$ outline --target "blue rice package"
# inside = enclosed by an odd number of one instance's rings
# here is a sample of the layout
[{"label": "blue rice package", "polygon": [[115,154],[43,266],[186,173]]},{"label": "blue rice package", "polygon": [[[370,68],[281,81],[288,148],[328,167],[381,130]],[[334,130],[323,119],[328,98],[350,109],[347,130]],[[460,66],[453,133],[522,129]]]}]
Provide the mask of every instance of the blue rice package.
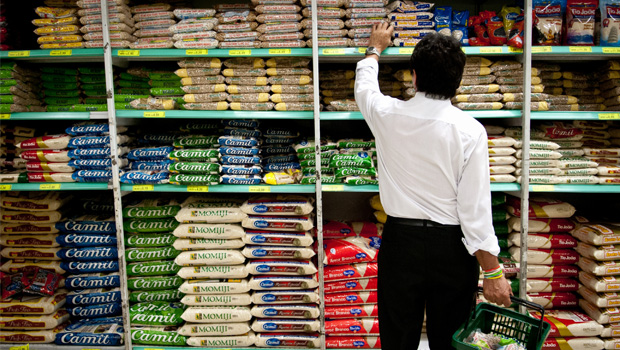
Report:
[{"label": "blue rice package", "polygon": [[108,159],[77,159],[69,161],[67,164],[77,170],[110,170],[112,166],[112,161],[109,157]]},{"label": "blue rice package", "polygon": [[238,175],[259,175],[262,171],[262,167],[258,165],[222,165],[221,174]]},{"label": "blue rice package", "polygon": [[267,128],[263,133],[264,138],[265,137],[284,137],[293,139],[299,137],[299,132],[288,129],[280,128]]},{"label": "blue rice package", "polygon": [[123,337],[124,331],[122,317],[105,317],[101,318],[87,319],[78,321],[68,326],[62,331],[56,335],[55,343],[58,345],[96,346],[115,346],[123,344]]},{"label": "blue rice package", "polygon": [[600,0],[600,5],[599,5],[601,16],[600,41],[600,46],[613,46],[615,47],[620,46],[620,0]]},{"label": "blue rice package", "polygon": [[122,308],[120,303],[109,303],[105,304],[99,304],[80,306],[67,307],[66,309],[69,313],[69,314],[75,318],[90,318],[105,317],[118,316],[122,314]]},{"label": "blue rice package", "polygon": [[228,184],[249,185],[257,185],[261,183],[261,177],[257,175],[222,175],[220,179],[222,184]]},{"label": "blue rice package", "polygon": [[72,137],[67,146],[69,148],[98,148],[109,147],[110,141],[110,136],[80,136],[76,137]]},{"label": "blue rice package", "polygon": [[434,17],[436,25],[436,31],[442,35],[451,36],[452,26],[452,6],[437,6],[434,11]]},{"label": "blue rice package", "polygon": [[[88,135],[92,136],[99,135],[104,135],[109,133],[109,125],[106,123],[99,124],[79,124],[69,127],[65,131],[66,133],[73,136],[83,136]],[[127,127],[117,126],[117,133],[121,133],[126,131]]]},{"label": "blue rice package", "polygon": [[[111,157],[111,152],[110,148],[107,147],[103,148],[94,148],[72,149],[68,150],[67,155],[70,159],[105,159]],[[119,155],[125,154],[127,150],[122,146],[119,150]]]},{"label": "blue rice package", "polygon": [[214,132],[220,130],[222,127],[222,122],[214,121],[204,121],[198,122],[193,121],[182,124],[179,128],[179,131],[192,134],[208,132]]},{"label": "blue rice package", "polygon": [[117,246],[117,240],[116,236],[112,235],[92,234],[77,234],[74,233],[70,234],[65,234],[56,236],[56,241],[60,246],[65,247],[90,247]]},{"label": "blue rice package", "polygon": [[286,170],[289,169],[301,169],[301,167],[300,163],[296,162],[284,162],[280,163],[271,163],[264,165],[263,169],[267,172],[280,171]]},{"label": "blue rice package", "polygon": [[268,156],[271,155],[295,153],[295,150],[292,146],[288,145],[283,145],[285,146],[270,146],[262,147],[261,150],[261,154]]},{"label": "blue rice package", "polygon": [[230,127],[226,127],[223,131],[224,136],[225,135],[234,136],[255,137],[260,137],[262,133],[261,132],[260,130],[256,129],[247,129]]},{"label": "blue rice package", "polygon": [[64,233],[76,233],[99,234],[116,234],[116,229],[115,222],[113,217],[92,215],[83,215],[64,221],[58,222],[55,224],[55,228]]},{"label": "blue rice package", "polygon": [[159,171],[137,170],[123,171],[120,176],[120,182],[130,184],[163,184],[168,183],[169,175],[170,173],[167,171]]},{"label": "blue rice package", "polygon": [[147,161],[164,160],[168,159],[168,155],[175,149],[171,146],[163,146],[159,147],[148,147],[133,149],[127,154],[127,159],[137,161]]},{"label": "blue rice package", "polygon": [[298,160],[298,158],[296,154],[290,154],[286,155],[279,155],[266,157],[262,159],[262,163],[263,165],[273,163],[275,163],[294,162]]},{"label": "blue rice package", "polygon": [[98,304],[121,303],[121,292],[119,288],[97,288],[93,289],[82,289],[70,291],[66,297],[66,303],[68,307],[78,306],[82,306]]},{"label": "blue rice package", "polygon": [[[296,142],[296,139],[293,139],[285,137],[265,137],[261,139],[265,144],[274,145],[288,145],[292,144]],[[433,21],[431,23],[434,25]]]},{"label": "blue rice package", "polygon": [[112,174],[111,170],[78,170],[72,173],[72,178],[75,182],[86,183],[104,183],[108,182],[112,180]]},{"label": "blue rice package", "polygon": [[108,288],[120,287],[120,275],[115,272],[113,273],[90,273],[78,275],[72,275],[67,277],[65,281],[65,288],[73,290],[76,289],[85,289]]},{"label": "blue rice package", "polygon": [[258,155],[259,153],[259,148],[255,147],[221,147],[217,150],[223,155],[241,155],[245,156]]},{"label": "blue rice package", "polygon": [[452,37],[460,41],[461,45],[465,46],[469,46],[468,30],[469,10],[465,10],[463,11],[453,11],[452,16],[452,34],[451,32]]},{"label": "blue rice package", "polygon": [[230,119],[226,120],[222,120],[222,125],[226,127],[234,127],[239,128],[254,129],[258,127],[259,127],[260,123],[258,120],[252,119],[245,120],[243,119]]},{"label": "blue rice package", "polygon": [[243,147],[250,147],[259,146],[260,144],[259,140],[253,137],[249,137],[233,136],[227,135],[229,136],[221,136],[217,139],[220,146]]},{"label": "blue rice package", "polygon": [[138,143],[145,145],[156,146],[162,146],[171,145],[178,136],[174,134],[146,134],[138,138]]},{"label": "blue rice package", "polygon": [[116,247],[74,247],[70,248],[63,248],[59,250],[57,254],[60,258],[64,260],[75,261],[91,261],[112,260],[118,258],[118,252]]},{"label": "blue rice package", "polygon": [[235,164],[239,165],[243,164],[247,164],[251,165],[256,164],[260,164],[261,162],[261,157],[257,156],[240,156],[222,155],[220,161],[221,159],[222,164]]},{"label": "blue rice package", "polygon": [[174,164],[174,160],[164,159],[165,160],[151,161],[133,161],[129,163],[128,168],[130,170],[139,170],[154,171],[158,171],[167,170],[170,164]]},{"label": "blue rice package", "polygon": [[[70,274],[102,273],[106,273],[115,272],[119,271],[119,267],[118,260],[108,260],[106,261],[62,261],[60,264],[60,268]],[[79,286],[75,287],[79,289]]]}]

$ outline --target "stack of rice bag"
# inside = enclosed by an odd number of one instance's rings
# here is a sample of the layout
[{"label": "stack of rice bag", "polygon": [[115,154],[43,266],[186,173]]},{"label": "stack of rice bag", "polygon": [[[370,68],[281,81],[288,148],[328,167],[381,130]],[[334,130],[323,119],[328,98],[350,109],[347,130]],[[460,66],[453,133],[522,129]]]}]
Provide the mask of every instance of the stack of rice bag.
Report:
[{"label": "stack of rice bag", "polygon": [[12,183],[27,182],[26,164],[26,160],[21,158],[16,145],[17,144],[35,136],[35,129],[18,126],[9,126],[4,124],[0,126],[0,137],[2,141],[0,149],[0,183]]},{"label": "stack of rice bag", "polygon": [[252,3],[256,4],[253,10],[257,12],[256,21],[261,24],[255,29],[259,34],[260,46],[263,48],[298,48],[307,46],[303,39],[304,35],[301,22],[303,16],[299,13],[301,8],[296,0],[281,1],[260,3],[260,0],[256,0]]},{"label": "stack of rice bag", "polygon": [[222,49],[231,49],[244,48],[248,49],[261,47],[261,43],[259,40],[260,33],[256,30],[259,25],[256,12],[251,10],[251,3],[233,3],[231,4],[218,4],[215,6],[216,12],[216,17],[218,21],[214,28],[217,33],[216,37],[219,42],[218,47]]},{"label": "stack of rice bag", "polygon": [[42,74],[41,78],[43,82],[43,89],[47,111],[54,112],[76,112],[99,111],[107,111],[107,105],[105,79],[105,73],[103,68],[95,67],[83,66],[78,68],[62,67],[41,67]]},{"label": "stack of rice bag", "polygon": [[46,111],[39,96],[41,80],[40,78],[41,74],[38,69],[28,68],[10,61],[3,61],[0,65],[0,113],[29,112],[41,112]]},{"label": "stack of rice bag", "polygon": [[620,296],[617,292],[618,288],[618,258],[620,251],[616,244],[620,242],[620,226],[600,221],[590,222],[584,219],[571,234],[579,241],[576,249],[581,255],[578,265],[580,269],[579,278],[581,284],[578,291],[582,298],[579,302],[580,307],[593,319],[602,326],[601,336],[605,342],[605,349],[617,347],[620,342],[620,335],[618,331],[618,323],[620,319],[618,305]]},{"label": "stack of rice bag", "polygon": [[[394,26],[394,38],[393,42],[395,46],[415,46],[426,34],[435,32],[435,22],[434,18],[437,13],[439,19],[444,19],[447,7],[436,7],[435,13],[431,12],[434,4],[430,3],[418,2],[393,1],[386,8],[388,19]],[[441,28],[438,26],[437,31],[441,32]]]},{"label": "stack of rice bag", "polygon": [[67,290],[63,288],[65,284],[64,277],[65,270],[61,265],[57,254],[60,249],[57,240],[59,236],[55,223],[62,219],[65,204],[73,197],[59,192],[21,192],[6,192],[3,196],[0,210],[2,219],[0,241],[3,263],[0,269],[0,276],[2,288],[0,298],[0,343],[53,343],[57,333],[61,331],[68,325],[69,314],[65,308]]},{"label": "stack of rice bag", "polygon": [[604,99],[600,94],[599,85],[599,76],[598,72],[590,70],[583,70],[582,67],[565,65],[551,64],[540,64],[533,68],[533,72],[539,69],[544,87],[544,92],[548,95],[544,97],[548,105],[548,110],[555,111],[592,111],[605,110]]},{"label": "stack of rice bag", "polygon": [[181,316],[181,324],[186,323],[178,330],[181,335],[188,336],[186,345],[207,347],[222,346],[248,347],[254,344],[254,334],[251,330],[249,322],[252,318],[250,310],[250,297],[247,277],[248,272],[244,264],[246,259],[241,250],[244,246],[244,231],[240,224],[247,216],[240,207],[244,200],[231,197],[191,196],[183,202],[175,218],[179,223],[173,234],[177,239],[174,244],[177,248],[187,249],[176,258],[175,262],[183,267],[176,274],[185,281],[180,287],[180,291],[186,294],[182,300],[185,310]]},{"label": "stack of rice bag", "polygon": [[[316,170],[315,147],[315,140],[303,139],[292,147],[295,149],[300,163],[302,176],[300,183],[305,184],[316,184]],[[322,183],[333,183],[337,182],[333,173],[333,169],[329,168],[329,158],[336,153],[336,143],[327,139],[322,139],[320,148],[321,150],[321,176]]]},{"label": "stack of rice bag", "polygon": [[[502,71],[502,62],[494,63],[483,57],[467,57],[465,68],[460,86],[457,90],[457,95],[451,99],[453,103],[457,108],[464,110],[494,110],[501,109],[505,106],[501,103],[503,96],[499,91],[499,82],[496,82],[497,76],[493,73],[496,71]],[[503,84],[509,84],[510,82],[503,79]],[[510,85],[520,85],[516,81]],[[497,66],[497,69],[492,68]]]},{"label": "stack of rice bag", "polygon": [[[225,77],[220,74],[222,70],[222,62],[217,58],[187,58],[177,62],[180,68],[175,71],[175,74],[181,78],[181,89],[184,93],[183,98],[184,104],[181,108],[191,110],[224,110],[228,109],[228,95],[226,91]],[[231,59],[231,63],[239,59]]]},{"label": "stack of rice bag", "polygon": [[261,163],[263,171],[262,176],[262,181],[270,185],[298,183],[301,177],[301,166],[296,152],[293,147],[296,142],[298,142],[299,132],[291,129],[273,127],[269,127],[264,129],[262,136],[262,143],[260,150],[262,157]]},{"label": "stack of rice bag", "polygon": [[123,208],[124,226],[126,234],[125,239],[129,297],[129,301],[133,304],[130,308],[136,312],[132,316],[132,326],[131,333],[133,343],[149,345],[174,345],[181,346],[185,345],[185,337],[177,333],[178,322],[164,323],[137,316],[147,314],[148,305],[152,303],[158,306],[167,304],[176,305],[184,295],[178,290],[183,280],[175,274],[181,269],[173,260],[180,254],[180,250],[173,246],[176,238],[172,233],[178,225],[175,216],[180,209],[179,203],[174,199],[133,197]]},{"label": "stack of rice bag", "polygon": [[77,9],[74,7],[78,1],[73,1],[65,7],[38,7],[34,10],[40,18],[31,22],[37,27],[34,32],[39,36],[37,42],[41,49],[62,49],[83,48],[82,40],[83,40],[80,30],[80,22],[77,16]]},{"label": "stack of rice bag", "polygon": [[[128,0],[114,0],[108,2],[108,12],[111,47],[116,48],[127,48],[137,39],[132,34],[134,30],[134,23],[132,19],[131,9],[127,6]],[[96,48],[103,47],[103,29],[100,2],[95,0],[81,0],[76,3],[80,8],[77,13],[83,26],[80,30],[83,34],[83,46],[87,48]]]},{"label": "stack of rice bag", "polygon": [[[57,228],[63,233],[55,240],[63,247],[57,254],[62,260],[61,265],[67,272],[65,285],[70,291],[67,297],[67,310],[71,317],[72,324],[57,336],[56,343],[66,345],[72,344],[91,345],[99,344],[104,339],[111,338],[110,345],[122,343],[122,321],[119,329],[112,329],[107,332],[98,332],[93,330],[92,325],[102,323],[119,323],[116,317],[122,314],[120,291],[120,281],[117,246],[116,230],[113,207],[109,201],[97,198],[92,201],[82,201],[72,217],[57,224]],[[92,206],[92,202],[98,202],[96,206]],[[76,335],[76,333],[87,333],[88,337],[84,334]]]},{"label": "stack of rice bag", "polygon": [[198,48],[202,49],[209,48],[216,48],[219,42],[216,37],[216,33],[213,29],[219,21],[214,17],[216,12],[215,9],[209,8],[193,9],[179,8],[174,10],[174,15],[180,22],[170,27],[170,31],[174,42],[174,47],[179,48]]},{"label": "stack of rice bag", "polygon": [[220,183],[220,176],[219,153],[217,148],[218,144],[217,128],[218,124],[214,122],[213,129],[203,129],[203,134],[183,136],[179,136],[173,143],[174,149],[169,153],[168,158],[175,162],[169,165],[168,169],[170,173],[169,183],[180,185],[216,185]]},{"label": "stack of rice bag", "polygon": [[[22,150],[20,157],[27,161],[28,182],[107,182],[111,180],[111,158],[109,145],[110,137],[107,124],[77,124],[66,129],[66,134],[61,134],[35,137],[15,145]],[[129,137],[125,135],[117,135],[117,142],[121,145],[129,141]],[[119,128],[119,132],[124,132],[124,128]]]},{"label": "stack of rice bag", "polygon": [[511,183],[516,181],[516,177],[512,174],[516,171],[514,164],[518,161],[514,154],[518,151],[514,148],[517,142],[514,138],[504,135],[505,128],[497,125],[484,125],[488,136],[488,141],[490,180],[493,183]]},{"label": "stack of rice bag", "polygon": [[318,32],[315,39],[312,30],[311,5],[313,0],[304,0],[300,2],[305,7],[302,12],[305,18],[301,22],[307,42],[307,46],[311,46],[316,39],[319,47],[344,47],[348,46],[348,42],[347,35],[349,31],[344,28],[344,18],[346,14],[344,7],[347,1],[341,0],[317,0],[317,28]]},{"label": "stack of rice bag", "polygon": [[[117,103],[125,103],[130,100],[129,105],[132,109],[149,110],[166,110],[177,109],[177,106],[185,103],[183,96],[184,92],[181,88],[181,78],[175,74],[174,70],[166,66],[160,67],[159,66],[153,67],[138,66],[132,67],[127,70],[128,75],[121,75],[116,84],[121,87],[118,91],[124,93],[117,98],[115,97]],[[136,96],[132,96],[135,92]]]},{"label": "stack of rice bag", "polygon": [[321,101],[324,108],[328,111],[360,111],[354,98],[355,75],[355,71],[351,70],[321,70],[319,74]]},{"label": "stack of rice bag", "polygon": [[374,139],[341,139],[336,142],[338,153],[331,155],[327,166],[332,169],[336,183],[344,183],[350,185],[357,185],[378,184],[378,175],[375,167],[376,157],[375,143]]},{"label": "stack of rice bag", "polygon": [[267,82],[269,83],[271,91],[270,101],[274,104],[275,111],[310,111],[314,110],[312,81],[313,77],[313,73],[310,67],[310,58],[295,58],[275,57],[266,61],[266,72],[268,76]]},{"label": "stack of rice bag", "polygon": [[320,347],[320,337],[318,333],[320,329],[317,288],[318,284],[316,277],[317,270],[312,260],[316,252],[311,247],[313,239],[309,232],[314,228],[313,219],[314,206],[311,199],[302,196],[293,195],[289,196],[264,196],[251,198],[243,203],[241,207],[242,212],[247,215],[241,222],[245,232],[244,241],[248,244],[243,251],[244,256],[250,259],[245,270],[253,276],[249,282],[252,293],[251,300],[254,305],[250,312],[255,318],[251,326],[256,335],[255,345],[259,347],[268,347],[277,344],[313,348]]},{"label": "stack of rice bag", "polygon": [[603,102],[606,110],[620,110],[620,61],[607,61],[603,68],[602,76],[598,87],[601,91],[601,97],[605,99]]},{"label": "stack of rice bag", "polygon": [[571,204],[547,197],[534,197],[530,199],[528,213],[522,213],[520,208],[521,202],[519,198],[511,196],[507,198],[506,209],[511,216],[507,223],[514,232],[509,235],[509,241],[515,245],[509,249],[512,259],[519,262],[521,258],[521,229],[520,222],[522,215],[527,215],[529,225],[527,259],[527,288],[528,298],[548,309],[554,310],[575,307],[577,302],[576,292],[580,285],[575,278],[578,270],[576,265],[579,260],[579,254],[573,249],[578,242],[568,234],[575,226],[571,219],[577,210]]},{"label": "stack of rice bag", "polygon": [[121,170],[120,179],[120,183],[137,184],[153,184],[168,183],[169,174],[168,169],[169,165],[174,162],[168,156],[173,149],[172,144],[176,135],[153,134],[155,135],[143,135],[138,138],[138,147],[125,151],[128,164],[127,168]]},{"label": "stack of rice bag", "polygon": [[114,77],[114,86],[115,92],[114,96],[115,102],[115,110],[135,109],[130,103],[137,99],[148,99],[150,95],[150,88],[148,74],[147,72],[138,67],[129,67],[129,68],[116,71]]},{"label": "stack of rice bag", "polygon": [[348,29],[348,35],[352,38],[347,40],[347,46],[358,47],[367,47],[369,42],[369,36],[367,37],[373,25],[377,23],[386,22],[386,15],[388,10],[384,7],[388,1],[380,0],[374,0],[370,1],[360,0],[347,0],[345,4],[345,25]]},{"label": "stack of rice bag", "polygon": [[154,4],[148,4],[132,6],[131,9],[135,23],[135,31],[132,35],[138,39],[130,44],[131,48],[136,49],[161,48],[173,48],[172,33],[170,29],[177,23],[170,4],[166,3],[156,3]]},{"label": "stack of rice bag", "polygon": [[[325,298],[325,316],[326,348],[352,348],[356,347],[371,348],[380,348],[377,299],[377,265],[376,260],[381,241],[380,237],[382,230],[383,224],[366,222],[354,222],[348,223],[336,221],[329,221],[324,226],[324,244],[325,256],[324,260]],[[377,195],[370,200],[373,208],[382,208]]]}]

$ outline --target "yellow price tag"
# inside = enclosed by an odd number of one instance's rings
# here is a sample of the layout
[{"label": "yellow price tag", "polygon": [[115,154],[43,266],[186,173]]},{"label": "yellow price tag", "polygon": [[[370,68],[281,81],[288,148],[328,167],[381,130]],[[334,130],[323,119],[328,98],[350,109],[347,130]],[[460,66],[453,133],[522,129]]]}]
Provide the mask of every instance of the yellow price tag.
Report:
[{"label": "yellow price tag", "polygon": [[206,49],[190,49],[186,50],[186,55],[208,55],[208,50]]},{"label": "yellow price tag", "polygon": [[502,47],[480,47],[480,53],[483,54],[498,53],[502,53]]},{"label": "yellow price tag", "polygon": [[411,55],[413,53],[414,49],[415,48],[399,48],[398,53],[400,54],[404,54]]},{"label": "yellow price tag", "polygon": [[620,113],[599,113],[598,115],[598,119],[601,120],[616,120],[620,119]]},{"label": "yellow price tag", "polygon": [[0,185],[0,191],[11,191],[12,187],[12,185],[8,185],[4,184],[6,185]]},{"label": "yellow price tag", "polygon": [[61,189],[61,184],[40,184],[39,189],[42,190],[57,190]]},{"label": "yellow price tag", "polygon": [[555,186],[553,185],[532,185],[531,187],[533,192],[551,192],[555,191]]},{"label": "yellow price tag", "polygon": [[508,47],[508,51],[512,53],[521,53],[524,51],[520,48],[510,47]]},{"label": "yellow price tag", "polygon": [[344,55],[345,53],[345,49],[322,49],[322,54],[325,55]]},{"label": "yellow price tag", "polygon": [[51,50],[50,52],[50,56],[71,56],[72,54],[72,50]]},{"label": "yellow price tag", "polygon": [[288,55],[292,53],[291,50],[292,49],[269,49],[269,51],[268,51],[270,55]]},{"label": "yellow price tag", "polygon": [[251,50],[229,50],[229,55],[232,56],[236,56],[249,55],[251,54]]},{"label": "yellow price tag", "polygon": [[147,185],[133,185],[132,187],[132,191],[154,191],[154,185],[150,184],[145,184]]},{"label": "yellow price tag", "polygon": [[550,46],[535,46],[533,47],[532,48],[532,53],[548,53],[552,52],[552,47]]},{"label": "yellow price tag", "polygon": [[327,191],[334,192],[344,191],[344,185],[325,185],[323,186],[322,187],[323,191]]},{"label": "yellow price tag", "polygon": [[208,192],[209,187],[207,186],[187,186],[187,191],[190,192]]},{"label": "yellow price tag", "polygon": [[30,55],[30,51],[12,51],[8,52],[8,57],[29,57]]},{"label": "yellow price tag", "polygon": [[569,48],[569,52],[574,53],[591,53],[592,51],[592,47],[586,46],[570,46]]},{"label": "yellow price tag", "polygon": [[249,192],[271,192],[271,186],[249,186]]},{"label": "yellow price tag", "polygon": [[358,52],[364,54],[366,53],[367,49],[368,48],[358,48]]},{"label": "yellow price tag", "polygon": [[603,53],[610,54],[620,54],[620,47],[603,47],[602,50]]},{"label": "yellow price tag", "polygon": [[143,117],[146,118],[165,118],[165,112],[163,111],[159,111],[157,112],[143,112]]},{"label": "yellow price tag", "polygon": [[29,344],[25,344],[27,345],[13,346],[8,349],[10,350],[29,350]]},{"label": "yellow price tag", "polygon": [[0,120],[9,120],[11,118],[11,114],[0,114]]},{"label": "yellow price tag", "polygon": [[140,50],[119,50],[118,52],[118,56],[125,57],[129,56],[133,56],[135,57],[140,56]]}]

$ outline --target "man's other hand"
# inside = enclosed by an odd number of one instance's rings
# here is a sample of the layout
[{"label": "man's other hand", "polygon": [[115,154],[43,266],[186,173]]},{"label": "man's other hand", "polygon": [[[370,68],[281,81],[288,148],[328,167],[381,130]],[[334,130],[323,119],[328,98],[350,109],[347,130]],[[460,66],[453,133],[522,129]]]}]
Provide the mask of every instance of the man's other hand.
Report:
[{"label": "man's other hand", "polygon": [[506,307],[509,307],[511,304],[510,296],[512,295],[512,290],[510,285],[508,281],[503,277],[496,279],[483,279],[483,293],[486,300],[492,303]]},{"label": "man's other hand", "polygon": [[369,46],[375,47],[380,53],[389,46],[394,28],[393,25],[386,22],[381,22],[373,25],[369,42]]}]

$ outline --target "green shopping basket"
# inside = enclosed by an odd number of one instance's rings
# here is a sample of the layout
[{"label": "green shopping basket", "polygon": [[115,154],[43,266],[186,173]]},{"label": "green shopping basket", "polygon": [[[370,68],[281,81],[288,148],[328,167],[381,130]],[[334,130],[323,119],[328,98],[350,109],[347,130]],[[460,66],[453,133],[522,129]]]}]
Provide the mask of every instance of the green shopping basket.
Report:
[{"label": "green shopping basket", "polygon": [[512,338],[520,342],[525,346],[527,350],[540,350],[550,331],[550,324],[544,321],[544,308],[540,305],[515,297],[511,297],[512,302],[522,305],[540,312],[541,316],[540,320],[531,316],[522,314],[518,312],[487,303],[481,303],[476,306],[474,311],[472,307],[472,314],[467,320],[465,324],[454,333],[452,345],[459,350],[479,349],[479,348],[466,343],[465,340],[474,330],[480,329],[483,333],[501,335]]}]

